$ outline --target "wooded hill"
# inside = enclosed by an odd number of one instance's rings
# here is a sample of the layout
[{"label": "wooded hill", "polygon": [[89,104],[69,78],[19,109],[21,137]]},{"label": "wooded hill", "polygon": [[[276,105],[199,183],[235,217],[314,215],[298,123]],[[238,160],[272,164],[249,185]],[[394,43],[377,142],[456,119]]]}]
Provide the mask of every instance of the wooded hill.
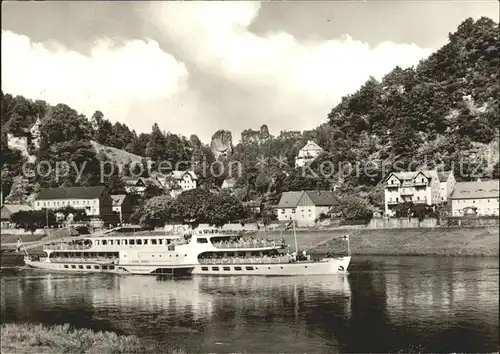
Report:
[{"label": "wooded hill", "polygon": [[[245,130],[227,161],[241,161],[244,165],[244,173],[236,182],[236,195],[242,201],[264,196],[268,199],[277,200],[282,192],[288,190],[328,188],[339,184],[341,193],[367,197],[372,204],[379,204],[381,195],[377,186],[383,177],[382,160],[388,165],[385,172],[390,172],[392,162],[398,161],[400,167],[426,167],[459,168],[459,163],[470,171],[478,166],[485,178],[498,177],[499,101],[499,51],[498,24],[486,17],[475,21],[467,18],[449,38],[448,43],[413,68],[403,69],[396,67],[379,82],[371,77],[356,93],[343,97],[342,102],[331,110],[324,124],[311,131],[283,131],[277,136],[270,135],[265,126],[260,130]],[[89,120],[66,105],[51,107],[44,101],[35,101],[2,93],[1,101],[2,109],[1,115],[2,131],[18,134],[33,124],[37,116],[42,116],[42,144],[36,156],[51,160],[62,158],[88,162],[89,166],[95,166],[97,160],[107,158],[90,147],[90,140],[105,146],[124,150],[156,161],[168,160],[174,163],[180,160],[213,161],[213,155],[208,145],[201,142],[195,134],[188,138],[164,132],[155,123],[150,134],[137,133],[121,123],[112,124],[98,111]],[[364,166],[368,164],[375,177],[368,177],[363,174],[339,174],[336,169],[327,176],[312,177],[294,168],[294,157],[307,140],[313,140],[325,149],[325,153],[313,163],[312,167],[316,172],[323,161]],[[2,143],[2,184],[7,190],[13,176],[20,174],[18,153],[8,150],[3,136]],[[283,158],[287,165],[272,163],[262,169],[256,163],[258,157],[265,157],[269,163]],[[221,184],[226,175],[201,181],[206,184]],[[89,174],[80,184],[97,184],[91,168]],[[457,179],[466,180],[472,177],[457,172]],[[53,185],[53,181],[36,180],[42,185]],[[63,183],[73,183],[70,175]]]}]

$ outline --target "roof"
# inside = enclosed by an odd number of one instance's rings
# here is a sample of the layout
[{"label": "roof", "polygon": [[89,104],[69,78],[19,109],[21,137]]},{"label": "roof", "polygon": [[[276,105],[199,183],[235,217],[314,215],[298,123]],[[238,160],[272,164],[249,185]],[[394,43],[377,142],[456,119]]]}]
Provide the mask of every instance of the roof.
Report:
[{"label": "roof", "polygon": [[2,207],[0,212],[2,220],[9,219],[11,215],[22,210],[32,210],[31,206],[23,204],[4,204]]},{"label": "roof", "polygon": [[470,199],[493,198],[499,198],[499,180],[490,180],[486,181],[462,182],[456,183],[455,187],[451,196],[450,195],[450,199]]},{"label": "roof", "polygon": [[221,188],[233,188],[236,183],[236,180],[233,178],[228,178],[223,181]]},{"label": "roof", "polygon": [[39,200],[67,199],[95,199],[101,197],[104,192],[105,192],[106,188],[105,186],[90,186],[88,187],[69,187],[47,188],[42,188],[36,199]]},{"label": "roof", "polygon": [[282,195],[278,204],[277,208],[292,208],[296,207],[302,196],[304,192],[305,191],[293,191],[291,192],[286,192],[282,193]]},{"label": "roof", "polygon": [[440,182],[446,182],[448,179],[450,175],[451,171],[440,171],[442,172],[438,172],[438,177]]},{"label": "roof", "polygon": [[330,206],[334,204],[335,193],[331,191],[327,191],[307,190],[309,191],[291,192],[284,192],[282,195],[277,208],[287,208],[296,207],[301,199],[304,193],[307,194],[315,206]]},{"label": "roof", "polygon": [[186,173],[190,175],[191,179],[196,180],[197,180],[197,177],[194,171],[186,170],[187,171],[183,171],[175,170],[177,171],[172,171],[172,176],[176,179],[182,179],[183,177]]},{"label": "roof", "polygon": [[301,150],[324,150],[320,146],[313,141],[312,140],[308,140],[306,144]]},{"label": "roof", "polygon": [[118,195],[111,195],[112,200],[113,202],[113,206],[121,206],[123,202],[127,196],[126,194],[120,194]]},{"label": "roof", "polygon": [[335,200],[335,193],[331,191],[306,191],[306,193],[310,198],[316,207],[317,206],[332,206]]},{"label": "roof", "polygon": [[393,175],[400,180],[411,180],[421,173],[429,179],[438,179],[441,181],[440,173],[442,176],[446,175],[445,179],[442,181],[446,181],[450,172],[450,171],[437,172],[436,170],[419,170],[417,171],[409,171],[393,172],[388,175],[385,179],[386,180],[391,176]]},{"label": "roof", "polygon": [[123,177],[124,183],[128,186],[137,186],[137,183],[141,180],[145,187],[149,186],[154,186],[159,188],[163,188],[160,182],[155,178],[135,177]]}]

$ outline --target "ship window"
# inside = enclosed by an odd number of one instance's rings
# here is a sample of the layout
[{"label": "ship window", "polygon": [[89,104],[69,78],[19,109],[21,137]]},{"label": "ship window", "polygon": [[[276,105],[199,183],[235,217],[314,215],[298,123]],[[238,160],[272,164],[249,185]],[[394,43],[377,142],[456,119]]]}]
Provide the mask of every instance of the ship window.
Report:
[{"label": "ship window", "polygon": [[223,270],[226,271],[230,271],[230,267],[225,266],[224,268],[223,266]]},{"label": "ship window", "polygon": [[91,267],[92,266],[88,265],[87,264],[86,269],[91,269]]},{"label": "ship window", "polygon": [[116,268],[113,266],[109,266],[110,271],[111,270],[114,270]]},{"label": "ship window", "polygon": [[207,238],[197,238],[197,243],[208,243],[208,242]]},{"label": "ship window", "polygon": [[113,240],[109,240],[109,244],[112,245],[113,245]]},{"label": "ship window", "polygon": [[208,267],[201,267],[202,271],[208,271]]},{"label": "ship window", "polygon": [[116,240],[116,245],[120,245],[120,240]]},{"label": "ship window", "polygon": [[250,266],[245,267],[246,270],[254,270],[254,268]]},{"label": "ship window", "polygon": [[135,243],[135,240],[129,240],[129,244],[132,245],[136,244]]},{"label": "ship window", "polygon": [[219,267],[212,267],[212,270],[215,271],[219,271]]},{"label": "ship window", "polygon": [[102,240],[102,245],[107,245],[107,240]]},{"label": "ship window", "polygon": [[157,240],[155,239],[151,239],[151,243],[152,245],[156,245],[157,244]]},{"label": "ship window", "polygon": [[128,241],[127,240],[123,240],[123,244],[126,245],[127,245]]},{"label": "ship window", "polygon": [[148,239],[144,239],[144,243],[142,244],[147,245],[148,243]]},{"label": "ship window", "polygon": [[83,269],[83,265],[79,265],[78,267],[79,269]]},{"label": "ship window", "polygon": [[159,239],[158,242],[158,244],[161,244],[159,245],[163,244],[163,239]]},{"label": "ship window", "polygon": [[139,245],[143,244],[142,243],[142,241],[143,240],[140,239],[136,240],[136,244]]},{"label": "ship window", "polygon": [[71,265],[71,268],[74,269],[76,268],[76,265]]},{"label": "ship window", "polygon": [[241,267],[237,266],[236,267],[235,265],[234,270],[239,271],[243,270],[242,269]]},{"label": "ship window", "polygon": [[95,241],[96,245],[99,245],[101,243],[99,242],[101,241],[97,240]]},{"label": "ship window", "polygon": [[95,265],[94,268],[95,269],[99,269],[99,266]]},{"label": "ship window", "polygon": [[107,266],[103,265],[102,268],[103,270],[107,270],[109,268]]},{"label": "ship window", "polygon": [[64,265],[64,268],[69,268],[69,266],[68,265]]}]

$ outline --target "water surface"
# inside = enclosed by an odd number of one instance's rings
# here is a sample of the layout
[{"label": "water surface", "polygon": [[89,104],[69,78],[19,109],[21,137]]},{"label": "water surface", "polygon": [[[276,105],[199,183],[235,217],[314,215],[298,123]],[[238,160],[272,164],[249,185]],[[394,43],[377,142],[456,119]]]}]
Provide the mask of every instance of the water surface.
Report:
[{"label": "water surface", "polygon": [[292,277],[196,277],[175,280],[144,276],[86,275],[52,274],[21,268],[1,268],[1,308],[2,322],[31,322],[51,324],[70,323],[75,326],[135,335],[156,340],[170,346],[185,348],[190,352],[248,352],[252,353],[291,352],[321,353],[344,352],[410,352],[421,351],[444,352],[498,352],[498,286],[499,267],[497,258],[381,257],[354,257],[348,276]]}]

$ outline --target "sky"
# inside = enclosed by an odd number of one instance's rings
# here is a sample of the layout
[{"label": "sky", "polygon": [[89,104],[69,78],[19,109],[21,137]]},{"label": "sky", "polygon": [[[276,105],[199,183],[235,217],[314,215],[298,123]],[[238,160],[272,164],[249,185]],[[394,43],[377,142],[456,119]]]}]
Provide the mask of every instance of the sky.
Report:
[{"label": "sky", "polygon": [[196,2],[140,2],[30,1],[2,2],[2,36],[1,87],[3,92],[47,101],[51,104],[65,103],[90,118],[99,109],[107,119],[124,123],[138,132],[149,132],[156,121],[163,130],[188,136],[195,133],[206,143],[217,129],[229,129],[237,142],[243,129],[257,129],[266,123],[273,135],[283,130],[299,130],[312,129],[327,120],[327,115],[343,96],[354,92],[371,76],[380,79],[397,65],[404,68],[413,66],[446,43],[449,32],[454,32],[460,23],[468,17],[476,19],[484,15],[499,22],[499,1],[365,1],[359,2],[352,1]]}]

